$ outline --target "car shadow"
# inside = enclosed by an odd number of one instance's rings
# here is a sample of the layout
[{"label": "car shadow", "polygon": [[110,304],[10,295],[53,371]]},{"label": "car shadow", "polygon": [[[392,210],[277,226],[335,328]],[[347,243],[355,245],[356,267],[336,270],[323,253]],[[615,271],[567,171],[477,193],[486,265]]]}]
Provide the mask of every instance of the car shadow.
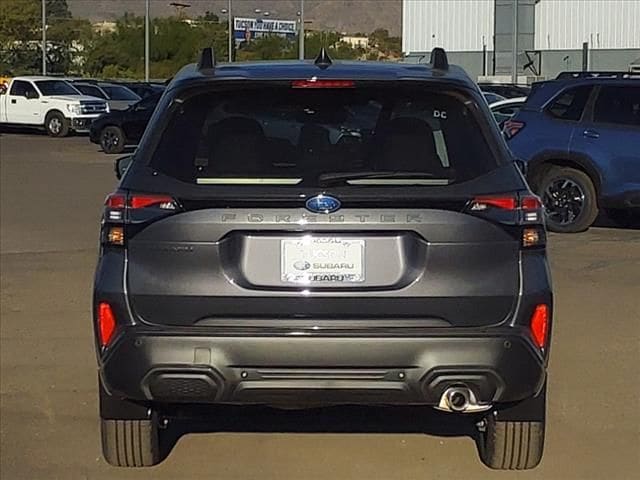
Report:
[{"label": "car shadow", "polygon": [[394,407],[356,406],[344,406],[326,407],[302,410],[286,410],[262,406],[213,406],[202,410],[202,417],[176,420],[169,419],[163,431],[161,448],[167,453],[184,434],[191,433],[307,433],[330,434],[387,434],[416,433],[442,437],[467,436],[477,440],[478,431],[474,424],[481,418],[477,415],[461,416],[436,411],[429,407],[411,406]]},{"label": "car shadow", "polygon": [[[42,136],[46,137],[48,135],[44,128],[42,127],[14,126],[16,125],[2,125],[0,128],[0,134],[21,134]],[[88,132],[80,132],[70,131],[66,138],[73,137],[88,137]]]},{"label": "car shadow", "polygon": [[635,217],[630,218],[623,224],[617,222],[611,218],[605,213],[601,213],[596,219],[593,225],[593,227],[609,228],[625,230],[640,230],[640,213],[636,214]]},{"label": "car shadow", "polygon": [[0,128],[0,133],[5,134],[26,134],[42,136],[48,136],[44,128],[30,127],[22,127],[10,125],[2,125]]},{"label": "car shadow", "polygon": [[119,153],[112,153],[112,154],[105,152],[102,148],[98,148],[96,151],[103,154],[113,156],[117,158],[119,156],[123,156],[131,154],[136,150],[137,146],[127,146],[129,147],[125,147],[123,151]]}]

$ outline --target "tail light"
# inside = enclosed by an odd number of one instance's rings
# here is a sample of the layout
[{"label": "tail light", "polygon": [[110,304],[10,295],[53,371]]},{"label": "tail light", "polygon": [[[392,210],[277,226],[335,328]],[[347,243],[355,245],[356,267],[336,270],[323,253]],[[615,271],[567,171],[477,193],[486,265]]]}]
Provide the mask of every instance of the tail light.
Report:
[{"label": "tail light", "polygon": [[146,223],[175,212],[179,209],[177,202],[173,197],[165,195],[156,195],[132,193],[115,192],[106,197],[102,240],[103,244],[115,246],[123,246],[126,242],[127,226],[139,223]]},{"label": "tail light", "polygon": [[107,347],[113,338],[116,331],[116,319],[111,307],[107,302],[99,302],[97,310],[97,321],[99,342],[102,347]]},{"label": "tail light", "polygon": [[530,320],[530,332],[534,342],[538,348],[543,348],[547,345],[549,329],[549,322],[550,318],[549,313],[549,307],[545,304],[540,304],[535,307]]},{"label": "tail light", "polygon": [[467,208],[467,212],[480,216],[491,219],[497,222],[516,226],[521,240],[521,246],[525,248],[540,247],[546,245],[546,234],[543,222],[543,206],[541,201],[537,196],[511,194],[507,195],[485,196],[477,197],[470,202]]},{"label": "tail light", "polygon": [[525,123],[521,121],[513,120],[509,119],[504,122],[503,127],[503,133],[507,139],[511,139],[525,127]]},{"label": "tail light", "polygon": [[355,82],[352,80],[324,80],[313,78],[305,80],[296,80],[292,81],[291,86],[292,88],[301,89],[330,89],[351,88],[355,88]]}]

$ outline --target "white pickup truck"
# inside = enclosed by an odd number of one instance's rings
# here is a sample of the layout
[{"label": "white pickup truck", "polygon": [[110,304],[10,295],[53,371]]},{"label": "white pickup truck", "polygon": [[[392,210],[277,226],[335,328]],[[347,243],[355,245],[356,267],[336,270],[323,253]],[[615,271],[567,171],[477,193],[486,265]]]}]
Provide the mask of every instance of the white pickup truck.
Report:
[{"label": "white pickup truck", "polygon": [[71,131],[81,132],[88,131],[92,121],[104,113],[109,112],[109,107],[103,99],[83,95],[68,82],[59,78],[47,77],[24,76],[12,78],[5,93],[0,94],[0,125],[18,125],[43,127],[51,137],[64,137]]}]

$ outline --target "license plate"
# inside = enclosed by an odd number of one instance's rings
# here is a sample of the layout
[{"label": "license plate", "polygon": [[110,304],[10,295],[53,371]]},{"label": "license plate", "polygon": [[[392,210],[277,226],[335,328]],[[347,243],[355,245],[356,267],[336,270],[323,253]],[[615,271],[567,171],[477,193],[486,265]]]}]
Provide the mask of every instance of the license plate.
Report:
[{"label": "license plate", "polygon": [[343,284],[365,282],[363,263],[365,244],[365,240],[350,239],[331,237],[316,237],[306,236],[294,239],[285,239],[281,241],[281,277],[283,282],[301,284]]}]

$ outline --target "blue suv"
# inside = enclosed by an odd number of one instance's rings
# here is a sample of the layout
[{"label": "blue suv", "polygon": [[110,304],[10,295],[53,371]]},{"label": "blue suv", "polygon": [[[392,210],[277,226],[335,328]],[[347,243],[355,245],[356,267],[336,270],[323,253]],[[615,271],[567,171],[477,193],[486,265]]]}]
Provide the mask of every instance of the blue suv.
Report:
[{"label": "blue suv", "polygon": [[532,188],[544,201],[548,229],[558,232],[580,232],[590,227],[602,208],[610,217],[622,224],[637,224],[640,210],[640,76],[636,74],[609,72],[564,72],[554,80],[534,84],[526,103],[516,115],[504,124],[504,132],[513,154],[527,164],[527,177]]}]

